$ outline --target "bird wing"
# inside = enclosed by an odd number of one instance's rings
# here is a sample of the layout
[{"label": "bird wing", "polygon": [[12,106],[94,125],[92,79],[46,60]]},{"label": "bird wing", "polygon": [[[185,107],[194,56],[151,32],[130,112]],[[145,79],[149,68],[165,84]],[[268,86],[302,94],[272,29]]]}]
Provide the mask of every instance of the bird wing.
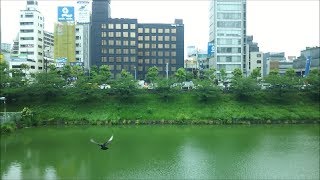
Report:
[{"label": "bird wing", "polygon": [[92,139],[90,139],[90,143],[91,141],[92,143],[100,145],[101,144],[97,142]]},{"label": "bird wing", "polygon": [[111,143],[111,142],[113,139],[113,135],[112,135],[107,142],[104,143],[104,145],[106,145],[110,143]]}]

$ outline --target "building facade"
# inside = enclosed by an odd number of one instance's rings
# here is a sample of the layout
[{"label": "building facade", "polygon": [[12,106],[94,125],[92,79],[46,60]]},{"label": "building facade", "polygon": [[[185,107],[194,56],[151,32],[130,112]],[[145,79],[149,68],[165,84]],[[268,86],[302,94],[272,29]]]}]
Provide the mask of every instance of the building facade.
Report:
[{"label": "building facade", "polygon": [[[20,22],[18,37],[18,41],[13,43],[15,47],[13,53],[19,56],[24,55],[26,56],[26,62],[23,63],[27,64],[30,68],[29,72],[35,73],[34,72],[42,71],[44,66],[43,56],[44,38],[44,17],[40,12],[38,6],[38,0],[27,0],[26,10],[20,10],[20,17],[19,24]],[[19,67],[19,63],[14,65],[14,67]]]},{"label": "building facade", "polygon": [[92,10],[91,35],[90,39],[91,45],[91,58],[90,65],[94,65],[98,66],[105,65],[109,65],[113,78],[117,78],[122,70],[124,69],[135,75],[135,78],[144,79],[149,67],[155,66],[158,68],[160,76],[161,75],[171,74],[181,67],[183,67],[184,57],[184,28],[183,21],[177,18],[174,23],[170,24],[143,23],[139,24],[137,19],[119,18],[110,18],[110,10],[109,1],[99,1],[95,0],[92,5]]},{"label": "building facade", "polygon": [[213,59],[213,63],[209,63],[215,67],[219,75],[221,69],[225,69],[228,76],[231,76],[234,69],[239,68],[245,73],[246,69],[246,7],[246,0],[210,0],[209,17],[209,42],[213,43],[214,49],[213,57],[210,58]]},{"label": "building facade", "polygon": [[54,59],[57,60],[62,59],[66,60],[66,63],[70,63],[75,62],[75,26],[74,22],[59,22],[54,24]]}]

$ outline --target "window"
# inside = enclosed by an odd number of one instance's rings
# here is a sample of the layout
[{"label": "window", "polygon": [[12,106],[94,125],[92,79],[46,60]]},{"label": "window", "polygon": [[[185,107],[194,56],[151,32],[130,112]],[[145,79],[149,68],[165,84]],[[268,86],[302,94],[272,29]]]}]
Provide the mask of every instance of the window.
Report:
[{"label": "window", "polygon": [[165,36],[165,41],[170,41],[170,37],[169,36]]},{"label": "window", "polygon": [[261,64],[261,60],[257,60],[257,64]]},{"label": "window", "polygon": [[114,29],[114,24],[108,24],[108,29]]},{"label": "window", "polygon": [[170,33],[170,29],[165,29],[165,33]]},{"label": "window", "polygon": [[256,57],[261,57],[261,54],[257,54]]},{"label": "window", "polygon": [[130,36],[131,38],[135,38],[136,36],[135,32],[130,32]]},{"label": "window", "polygon": [[171,56],[175,56],[174,57],[176,56],[176,52],[174,50],[172,53],[171,51]]},{"label": "window", "polygon": [[116,32],[115,35],[116,33],[116,37],[121,37],[121,32]]},{"label": "window", "polygon": [[138,33],[143,33],[143,28],[138,28]]},{"label": "window", "polygon": [[145,41],[149,41],[150,40],[150,36],[145,36],[144,39]]},{"label": "window", "polygon": [[130,41],[130,45],[133,46],[137,45],[136,44],[136,42],[134,41]]},{"label": "window", "polygon": [[128,24],[123,24],[123,29],[128,29]]},{"label": "window", "polygon": [[151,40],[154,41],[156,41],[156,36],[151,36]]},{"label": "window", "polygon": [[151,31],[151,33],[156,33],[156,28],[152,28]]},{"label": "window", "polygon": [[150,48],[150,44],[146,43],[144,46],[144,48]]},{"label": "window", "polygon": [[109,32],[108,35],[110,37],[114,37],[114,32]]},{"label": "window", "polygon": [[174,49],[176,49],[176,44],[171,44],[171,48]]},{"label": "window", "polygon": [[174,34],[176,33],[176,29],[171,29],[171,33],[175,33]]},{"label": "window", "polygon": [[101,45],[106,45],[106,40],[102,40],[101,43]]},{"label": "window", "polygon": [[151,48],[154,49],[158,46],[155,44],[151,44]]},{"label": "window", "polygon": [[[152,51],[151,54],[151,56],[156,56],[157,52],[156,54],[156,51]],[[155,64],[155,63],[154,62],[154,64]]]},{"label": "window", "polygon": [[108,40],[108,44],[110,45],[114,45],[114,40]]},{"label": "window", "polygon": [[130,29],[135,29],[136,27],[136,25],[134,24],[130,24]]},{"label": "window", "polygon": [[163,44],[158,44],[158,48],[161,49],[163,48]]},{"label": "window", "polygon": [[[104,29],[106,29],[106,24],[101,24],[101,28]],[[77,31],[79,31],[78,27],[76,30]]]},{"label": "window", "polygon": [[150,29],[149,28],[145,28],[144,31],[146,33],[150,33]]},{"label": "window", "polygon": [[[113,63],[114,61],[114,57],[109,57],[109,62]],[[111,71],[111,67],[110,65],[110,69]],[[113,66],[112,65],[112,67],[113,67]]]},{"label": "window", "polygon": [[106,37],[106,32],[101,32],[101,37]]},{"label": "window", "polygon": [[163,64],[163,59],[158,59],[158,64]]},{"label": "window", "polygon": [[123,49],[123,54],[129,54],[129,50],[127,49]]},{"label": "window", "polygon": [[123,32],[123,37],[128,37],[128,32]]},{"label": "window", "polygon": [[116,24],[116,29],[121,29],[121,24]]},{"label": "window", "polygon": [[165,44],[164,47],[168,49],[170,48],[170,45],[169,44]]},{"label": "window", "polygon": [[171,55],[170,54],[167,50],[165,53],[166,58],[167,57]]},{"label": "window", "polygon": [[163,29],[158,29],[158,33],[163,33]]},{"label": "window", "polygon": [[101,62],[107,62],[107,57],[103,56],[101,58]]},{"label": "window", "polygon": [[171,39],[172,41],[176,41],[176,36],[172,36]]},{"label": "window", "polygon": [[101,53],[104,54],[108,53],[107,52],[107,49],[106,48],[102,48],[102,49]]},{"label": "window", "polygon": [[121,49],[116,49],[116,54],[121,54]]},{"label": "window", "polygon": [[134,49],[130,49],[130,53],[133,54],[137,53],[136,52],[136,50]]},{"label": "window", "polygon": [[129,45],[129,41],[125,40],[124,42],[123,40],[123,46],[128,46]]},{"label": "window", "polygon": [[110,48],[109,50],[109,54],[114,54],[114,49]]},{"label": "window", "polygon": [[141,41],[143,41],[143,36],[138,36],[138,40]]},{"label": "window", "polygon": [[136,60],[136,58],[135,57],[131,57],[130,60],[130,62],[135,62]]}]

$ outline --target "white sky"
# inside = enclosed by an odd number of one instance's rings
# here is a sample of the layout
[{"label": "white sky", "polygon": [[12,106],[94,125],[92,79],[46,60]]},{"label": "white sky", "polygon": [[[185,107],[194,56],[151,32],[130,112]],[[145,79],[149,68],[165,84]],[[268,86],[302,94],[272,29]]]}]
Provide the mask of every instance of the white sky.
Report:
[{"label": "white sky", "polygon": [[[277,52],[282,51],[286,53],[286,56],[299,56],[301,51],[307,46],[311,47],[320,45],[319,32],[319,0],[247,0],[247,35],[253,35],[254,41],[258,43],[261,51],[266,52]],[[175,0],[177,1],[167,0],[160,1],[152,0],[111,0],[111,18],[137,18],[139,23],[173,23],[175,19],[183,19],[185,27],[185,46],[194,45],[206,51],[208,37],[209,0]],[[1,0],[1,32],[2,42],[12,43],[17,33],[19,25],[19,11],[26,8],[26,0]],[[70,0],[66,1],[60,0],[39,0],[38,4],[41,12],[45,18],[45,30],[53,32],[53,24],[57,19],[57,6],[63,6],[67,5],[76,6],[76,1]]]}]

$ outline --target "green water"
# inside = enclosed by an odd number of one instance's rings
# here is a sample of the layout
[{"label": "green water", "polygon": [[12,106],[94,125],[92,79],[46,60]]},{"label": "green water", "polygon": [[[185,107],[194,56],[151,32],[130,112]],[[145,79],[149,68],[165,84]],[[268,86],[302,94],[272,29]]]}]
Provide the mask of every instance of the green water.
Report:
[{"label": "green water", "polygon": [[[260,125],[258,126],[155,126],[79,127],[64,127],[34,128],[19,130],[13,134],[1,137],[1,179],[117,179],[319,179],[319,125],[304,125],[268,126]],[[107,151],[100,150],[98,146],[90,142],[90,137],[98,141],[104,141],[114,134],[114,140]]]}]

